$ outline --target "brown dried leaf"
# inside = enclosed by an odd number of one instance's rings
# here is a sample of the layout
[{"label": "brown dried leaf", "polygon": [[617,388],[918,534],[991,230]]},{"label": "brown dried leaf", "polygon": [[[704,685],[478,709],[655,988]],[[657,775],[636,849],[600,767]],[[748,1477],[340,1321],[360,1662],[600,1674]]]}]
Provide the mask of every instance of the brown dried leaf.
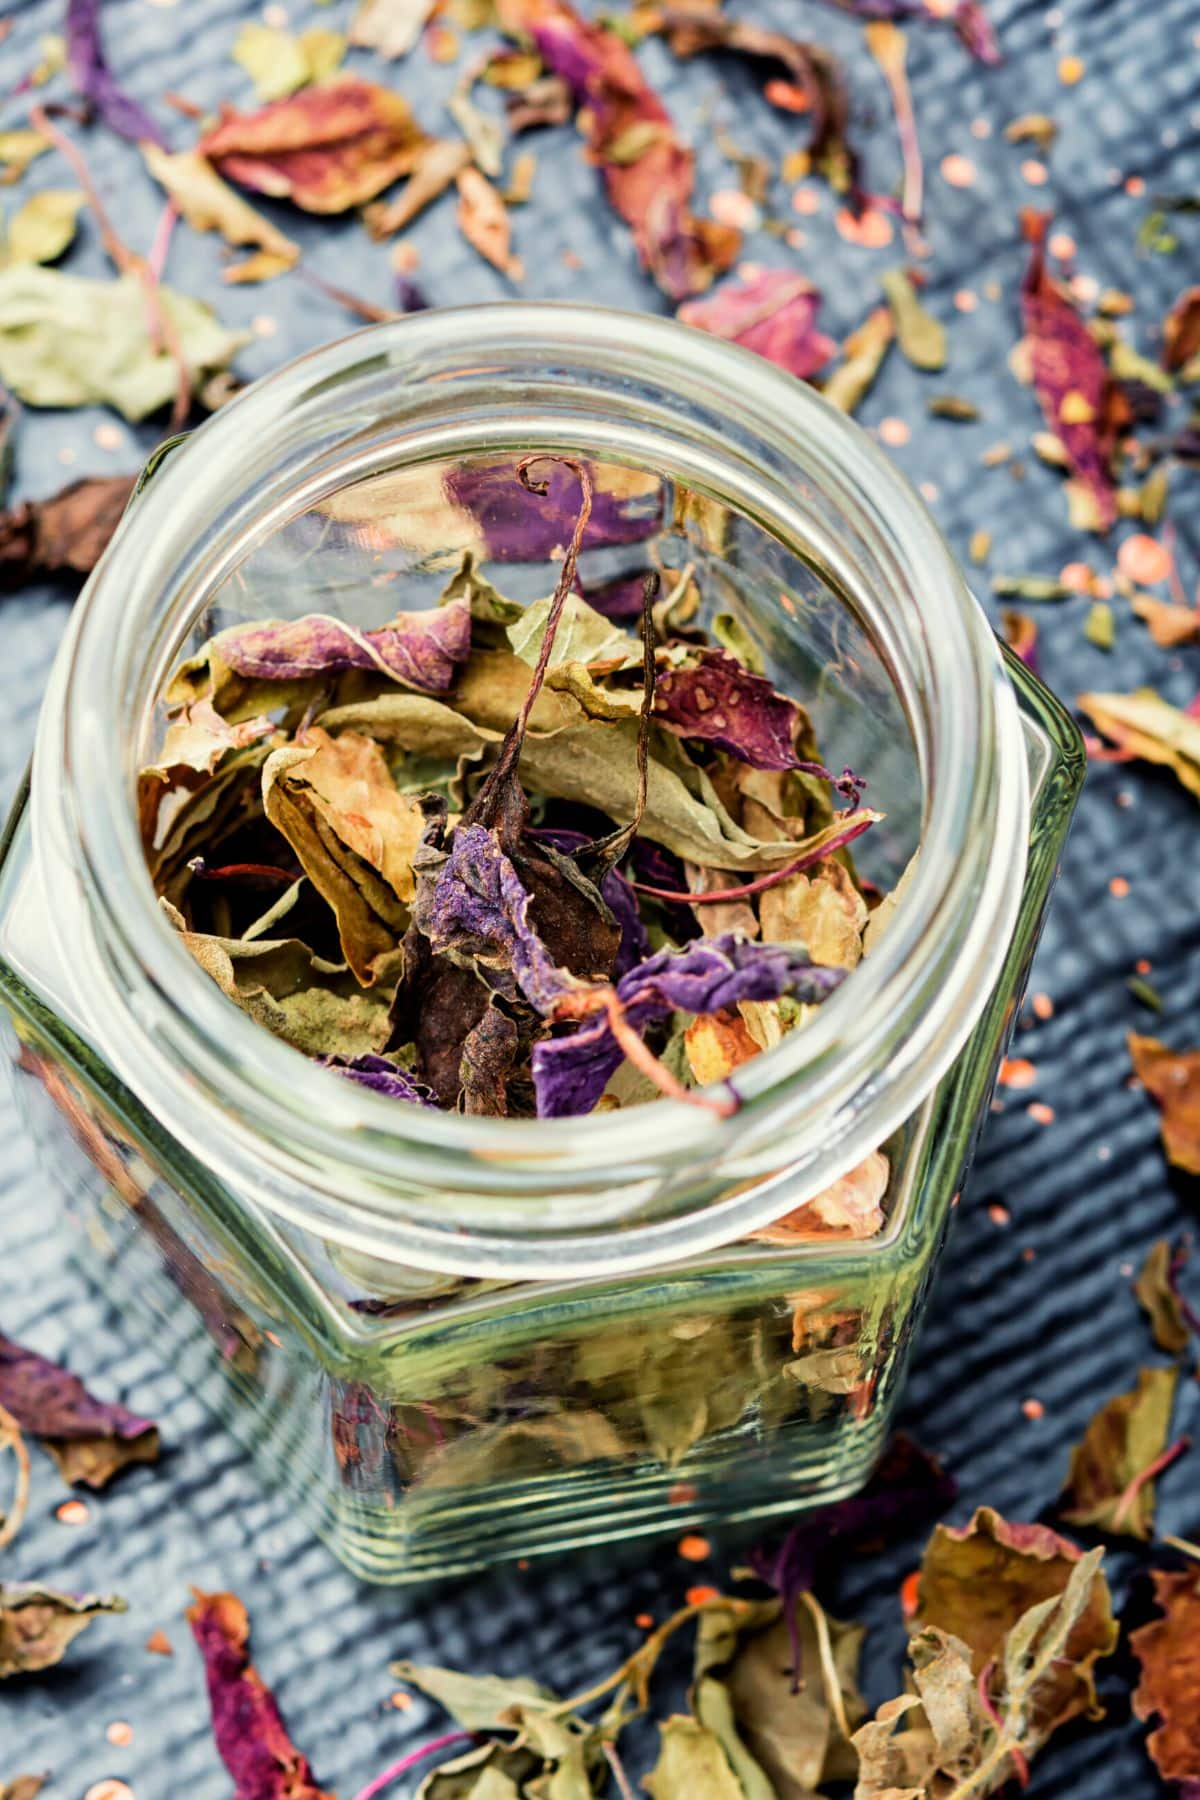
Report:
[{"label": "brown dried leaf", "polygon": [[1160,1107],[1162,1138],[1168,1161],[1192,1175],[1200,1174],[1200,1050],[1175,1052],[1159,1040],[1130,1033],[1127,1041],[1136,1076]]},{"label": "brown dried leaf", "polygon": [[1171,1278],[1174,1253],[1169,1239],[1159,1239],[1151,1248],[1134,1285],[1134,1291],[1150,1323],[1155,1343],[1169,1354],[1178,1355],[1187,1349],[1191,1340],[1189,1327]]},{"label": "brown dried leaf", "polygon": [[90,573],[113,535],[139,477],[126,476],[86,478],[73,483],[42,502],[25,502],[0,515],[0,581],[22,582],[34,573]]},{"label": "brown dried leaf", "polygon": [[300,257],[300,247],[236,192],[198,151],[187,151],[172,155],[147,140],[140,146],[148,167],[193,229],[203,232],[216,231],[233,247],[254,245],[262,253],[226,270],[223,278],[232,282],[265,279],[293,267]]},{"label": "brown dried leaf", "polygon": [[873,1236],[882,1228],[884,1217],[882,1206],[890,1177],[889,1158],[877,1149],[820,1192],[778,1220],[748,1235],[755,1241],[786,1246],[799,1241],[832,1237],[863,1239]]},{"label": "brown dried leaf", "polygon": [[409,179],[393,200],[375,202],[365,208],[364,217],[370,235],[378,241],[404,228],[451,185],[471,161],[470,147],[464,141],[455,139],[433,139],[421,151]]},{"label": "brown dried leaf", "polygon": [[1135,1390],[1110,1399],[1093,1418],[1082,1441],[1073,1449],[1068,1477],[1058,1511],[1067,1522],[1146,1540],[1151,1536],[1154,1510],[1153,1482],[1150,1476],[1166,1446],[1177,1379],[1175,1367],[1141,1369]]},{"label": "brown dried leaf", "polygon": [[512,225],[508,210],[499,192],[477,168],[466,167],[461,169],[456,178],[459,193],[458,222],[464,237],[484,258],[515,283],[524,279],[524,268],[520,258],[511,250]]},{"label": "brown dried leaf", "polygon": [[1129,1645],[1141,1666],[1141,1679],[1132,1699],[1135,1714],[1144,1721],[1159,1721],[1147,1740],[1149,1752],[1163,1780],[1189,1784],[1185,1793],[1191,1797],[1194,1784],[1200,1784],[1200,1572],[1193,1568],[1182,1572],[1152,1571],[1156,1599],[1163,1615],[1130,1634]]},{"label": "brown dried leaf", "polygon": [[1142,688],[1130,693],[1090,693],[1079,696],[1078,704],[1100,731],[1131,756],[1170,768],[1188,791],[1200,798],[1200,718],[1167,703],[1153,688]]}]

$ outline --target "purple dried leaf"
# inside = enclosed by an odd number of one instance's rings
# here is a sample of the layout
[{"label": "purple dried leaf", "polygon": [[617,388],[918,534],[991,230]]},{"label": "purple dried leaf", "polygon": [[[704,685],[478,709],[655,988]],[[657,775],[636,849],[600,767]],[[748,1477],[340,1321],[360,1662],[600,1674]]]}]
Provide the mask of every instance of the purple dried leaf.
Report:
[{"label": "purple dried leaf", "polygon": [[798,703],[776,692],[769,681],[746,668],[744,664],[724,650],[715,648],[698,651],[696,660],[677,669],[662,670],[658,676],[654,704],[655,721],[678,737],[706,741],[761,770],[786,770],[801,766],[793,744],[800,715]]},{"label": "purple dried leaf", "polygon": [[1032,248],[1021,291],[1023,322],[1031,348],[1033,382],[1048,425],[1062,444],[1072,472],[1092,498],[1098,530],[1107,530],[1117,519],[1117,505],[1111,467],[1113,443],[1113,386],[1103,354],[1069,299],[1046,271],[1044,243],[1051,216],[1028,209],[1022,214],[1022,229]]},{"label": "purple dried leaf", "polygon": [[244,1605],[229,1592],[206,1594],[193,1588],[196,1603],[188,1609],[188,1619],[205,1664],[214,1738],[219,1752],[234,1781],[234,1800],[336,1800],[334,1796],[318,1788],[308,1761],[291,1742],[274,1697],[250,1661],[248,1654],[249,1621]]},{"label": "purple dried leaf", "polygon": [[[469,464],[446,472],[444,483],[448,499],[471,516],[481,532],[486,556],[501,561],[543,561],[569,542],[579,511],[579,479],[567,462],[538,458],[539,468],[545,466],[545,494],[533,491],[516,479],[517,460]],[[592,508],[581,541],[581,550],[636,543],[653,536],[662,522],[663,492],[658,480],[604,464],[584,463],[592,481]]]},{"label": "purple dried leaf", "polygon": [[332,1070],[349,1080],[385,1096],[420,1106],[437,1108],[437,1099],[429,1088],[415,1080],[386,1057],[370,1053],[351,1058],[331,1056],[316,1059],[319,1066]]},{"label": "purple dried leaf", "polygon": [[[677,1011],[705,1015],[732,1008],[744,1000],[772,1000],[791,992],[803,1003],[818,1004],[842,982],[845,970],[813,966],[805,950],[780,944],[749,943],[730,936],[698,940],[679,951],[663,949],[620,978],[614,991],[626,1025],[639,1034]],[[588,1016],[571,1035],[542,1041],[533,1047],[532,1064],[539,1117],[573,1116],[591,1111],[625,1054],[613,1033],[608,1012]]]},{"label": "purple dried leaf", "polygon": [[147,139],[164,148],[167,141],[163,132],[142,106],[121,88],[109,68],[101,42],[100,13],[102,0],[68,0],[65,29],[69,78],[76,92],[93,105],[105,124],[124,138],[136,142]]},{"label": "purple dried leaf", "polygon": [[122,1468],[132,1463],[156,1461],[159,1453],[159,1434],[154,1422],[131,1413],[119,1403],[102,1401],[93,1396],[76,1376],[10,1338],[0,1335],[0,1403],[25,1431],[41,1440],[57,1461],[65,1479],[100,1489]]},{"label": "purple dried leaf", "polygon": [[999,66],[1003,61],[1003,56],[995,29],[979,0],[959,0],[952,21],[957,35],[964,46],[976,59],[989,66]]},{"label": "purple dried leaf", "polygon": [[838,349],[835,342],[817,328],[816,321],[821,303],[821,293],[805,277],[787,269],[764,270],[748,280],[728,283],[710,298],[692,301],[679,308],[678,317],[684,322],[753,351],[797,377],[806,380],[827,364]]},{"label": "purple dried leaf", "polygon": [[460,600],[421,613],[399,613],[383,627],[363,632],[331,616],[313,613],[295,621],[272,621],[233,627],[213,640],[223,661],[238,675],[263,680],[287,680],[329,674],[351,668],[372,669],[421,692],[441,693],[452,685],[457,665],[465,661],[470,653],[471,620],[468,602]]}]

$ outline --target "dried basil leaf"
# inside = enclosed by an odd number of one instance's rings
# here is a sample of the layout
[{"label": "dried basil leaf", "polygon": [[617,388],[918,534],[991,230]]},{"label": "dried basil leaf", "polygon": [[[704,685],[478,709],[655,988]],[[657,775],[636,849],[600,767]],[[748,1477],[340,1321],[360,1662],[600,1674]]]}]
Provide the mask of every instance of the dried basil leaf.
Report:
[{"label": "dried basil leaf", "polygon": [[1093,1418],[1081,1443],[1074,1448],[1059,1510],[1065,1521],[1143,1540],[1150,1538],[1154,1511],[1153,1475],[1157,1472],[1166,1446],[1177,1379],[1177,1369],[1168,1367],[1141,1369],[1135,1390],[1110,1399]]}]

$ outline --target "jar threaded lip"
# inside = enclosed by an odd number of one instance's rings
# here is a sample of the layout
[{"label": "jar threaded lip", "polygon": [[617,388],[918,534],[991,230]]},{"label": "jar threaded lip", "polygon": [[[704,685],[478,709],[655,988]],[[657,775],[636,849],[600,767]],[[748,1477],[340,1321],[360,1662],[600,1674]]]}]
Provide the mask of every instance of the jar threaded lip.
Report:
[{"label": "jar threaded lip", "polygon": [[[58,702],[45,711],[34,772],[40,810],[78,881],[83,930],[73,952],[84,961],[99,1046],[139,1097],[223,1173],[280,1213],[363,1250],[389,1244],[428,1266],[509,1272],[535,1249],[541,1265],[616,1268],[692,1251],[751,1229],[782,1210],[768,1180],[718,1200],[709,1191],[673,1213],[688,1170],[718,1169],[725,1190],[787,1133],[788,1173],[813,1191],[883,1139],[916,1108],[966,1037],[998,973],[1018,907],[1029,811],[1024,753],[1016,705],[989,630],[923,503],[862,430],[797,381],[750,353],[670,321],[582,306],[521,302],[441,311],[358,332],[258,382],[167,458],[95,572],[57,669]],[[811,1024],[738,1072],[744,1109],[730,1121],[670,1102],[562,1121],[487,1120],[408,1110],[351,1083],[337,1083],[230,1005],[161,920],[141,855],[129,775],[138,758],[125,709],[137,672],[154,687],[200,605],[246,540],[320,490],[337,458],[338,485],[377,455],[380,419],[417,442],[423,402],[450,394],[467,373],[533,396],[519,422],[528,449],[548,447],[557,433],[587,452],[625,408],[651,442],[676,412],[725,422],[696,434],[731,492],[768,514],[783,539],[796,538],[798,513],[775,467],[789,462],[874,533],[896,590],[877,615],[890,660],[907,673],[926,798],[920,863],[885,939]],[[418,436],[423,458],[433,439],[486,445],[499,423],[484,405],[473,415]],[[772,446],[757,467],[741,441]],[[904,639],[906,611],[921,628]]]}]

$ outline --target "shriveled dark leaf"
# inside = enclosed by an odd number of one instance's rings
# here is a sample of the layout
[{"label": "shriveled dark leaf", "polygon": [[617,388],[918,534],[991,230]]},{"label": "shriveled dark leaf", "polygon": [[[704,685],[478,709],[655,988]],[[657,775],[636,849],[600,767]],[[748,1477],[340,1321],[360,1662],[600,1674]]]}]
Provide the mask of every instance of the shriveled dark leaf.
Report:
[{"label": "shriveled dark leaf", "polygon": [[234,1781],[237,1800],[336,1800],[334,1796],[318,1788],[307,1758],[292,1744],[273,1695],[248,1658],[249,1620],[243,1604],[229,1592],[206,1594],[194,1589],[195,1601],[186,1614],[204,1661],[216,1747]]},{"label": "shriveled dark leaf", "polygon": [[1162,1139],[1169,1162],[1192,1175],[1200,1174],[1200,1050],[1176,1052],[1157,1039],[1130,1033],[1127,1040],[1135,1074],[1160,1108]]},{"label": "shriveled dark leaf", "polygon": [[1155,1597],[1162,1615],[1131,1633],[1129,1644],[1141,1667],[1141,1677],[1132,1699],[1137,1718],[1155,1725],[1146,1745],[1162,1780],[1186,1784],[1180,1800],[1190,1800],[1194,1792],[1200,1792],[1200,1572],[1194,1564],[1182,1572],[1152,1571]]},{"label": "shriveled dark leaf", "polygon": [[679,309],[680,320],[754,351],[799,378],[807,380],[835,356],[837,344],[817,328],[816,320],[821,304],[821,293],[803,276],[789,270],[764,270],[745,280],[727,284],[710,298],[690,301]]},{"label": "shriveled dark leaf", "polygon": [[497,11],[503,30],[530,37],[548,69],[568,82],[578,106],[588,110],[587,144],[593,161],[603,168],[609,201],[630,226],[643,265],[672,300],[702,292],[735,258],[741,241],[738,230],[699,218],[690,210],[694,184],[694,156],[679,140],[665,106],[647,82],[633,53],[618,32],[582,19],[565,0],[498,0]]},{"label": "shriveled dark leaf", "polygon": [[112,537],[135,486],[137,476],[87,478],[74,482],[44,501],[23,503],[0,515],[0,582],[21,582],[35,573],[90,573]]},{"label": "shriveled dark leaf", "polygon": [[226,178],[261,194],[286,199],[312,213],[338,213],[369,201],[395,180],[414,171],[429,141],[402,96],[355,75],[346,75],[273,102],[252,114],[227,113],[196,147]]},{"label": "shriveled dark leaf", "polygon": [[1180,1252],[1176,1254],[1169,1239],[1161,1239],[1152,1244],[1133,1288],[1151,1327],[1155,1343],[1169,1354],[1176,1355],[1186,1350],[1191,1340],[1191,1332],[1176,1283],[1177,1268],[1186,1258],[1186,1245],[1181,1245]]},{"label": "shriveled dark leaf", "polygon": [[157,1461],[160,1435],[153,1422],[133,1414],[119,1403],[102,1401],[91,1394],[79,1379],[46,1358],[0,1334],[0,1403],[25,1431],[41,1440],[54,1456],[65,1479],[100,1489],[121,1469],[133,1463]]},{"label": "shriveled dark leaf", "polygon": [[1134,1391],[1114,1396],[1093,1418],[1082,1441],[1073,1449],[1069,1473],[1058,1508],[1065,1521],[1143,1540],[1150,1538],[1154,1513],[1153,1475],[1163,1464],[1178,1375],[1175,1367],[1142,1368]]},{"label": "shriveled dark leaf", "polygon": [[166,140],[161,129],[140,104],[127,93],[114,76],[108,63],[101,37],[102,0],[68,0],[66,15],[67,70],[74,90],[93,106],[106,126],[131,141],[149,140],[162,146]]},{"label": "shriveled dark leaf", "polygon": [[0,1583],[0,1679],[42,1670],[59,1663],[73,1640],[99,1616],[127,1611],[126,1602],[115,1596],[71,1595],[32,1583]]}]

